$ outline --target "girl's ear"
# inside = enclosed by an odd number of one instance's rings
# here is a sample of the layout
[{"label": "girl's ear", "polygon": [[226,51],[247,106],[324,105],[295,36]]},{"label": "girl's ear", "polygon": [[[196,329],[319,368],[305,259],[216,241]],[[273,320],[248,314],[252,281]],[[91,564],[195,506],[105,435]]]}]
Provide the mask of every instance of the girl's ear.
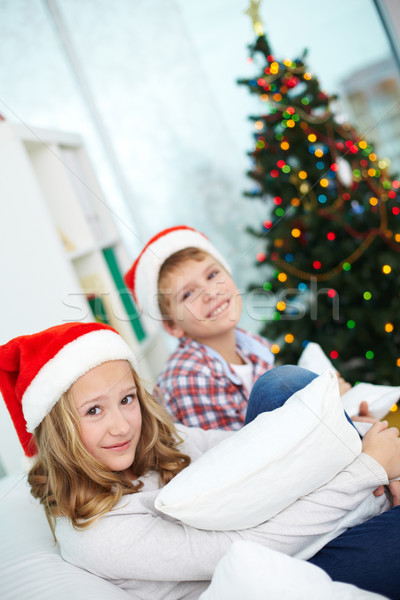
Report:
[{"label": "girl's ear", "polygon": [[163,320],[163,325],[165,329],[168,333],[174,337],[179,338],[183,337],[185,334],[184,330],[175,324],[173,321]]}]

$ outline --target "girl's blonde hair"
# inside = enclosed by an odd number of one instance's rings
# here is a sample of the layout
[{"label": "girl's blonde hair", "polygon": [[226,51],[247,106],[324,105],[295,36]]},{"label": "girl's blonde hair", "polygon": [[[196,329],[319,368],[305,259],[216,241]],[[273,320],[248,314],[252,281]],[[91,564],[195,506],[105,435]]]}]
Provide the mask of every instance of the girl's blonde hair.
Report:
[{"label": "girl's blonde hair", "polygon": [[131,366],[142,414],[142,428],[132,468],[138,480],[130,481],[124,473],[114,472],[91,455],[85,448],[80,437],[79,417],[73,403],[70,390],[65,393],[36,429],[34,435],[38,451],[37,460],[27,476],[32,495],[41,501],[54,536],[56,516],[67,516],[75,528],[82,529],[93,523],[96,519],[113,509],[122,496],[138,492],[144,486],[139,478],[151,470],[158,473],[160,482],[163,486],[190,463],[190,457],[180,452],[176,447],[181,442],[171,418],[163,407],[145,390],[136,373]]}]

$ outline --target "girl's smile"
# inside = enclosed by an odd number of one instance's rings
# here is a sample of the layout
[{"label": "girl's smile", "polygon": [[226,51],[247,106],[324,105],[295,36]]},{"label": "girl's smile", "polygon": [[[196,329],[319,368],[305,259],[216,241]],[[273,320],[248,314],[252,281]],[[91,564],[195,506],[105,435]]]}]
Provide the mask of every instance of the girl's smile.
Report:
[{"label": "girl's smile", "polygon": [[71,395],[80,420],[80,430],[82,441],[87,451],[93,456],[114,471],[126,471],[132,466],[141,432],[141,410],[134,379],[129,362],[122,360],[115,360],[106,362],[92,369],[78,379],[71,387]]}]

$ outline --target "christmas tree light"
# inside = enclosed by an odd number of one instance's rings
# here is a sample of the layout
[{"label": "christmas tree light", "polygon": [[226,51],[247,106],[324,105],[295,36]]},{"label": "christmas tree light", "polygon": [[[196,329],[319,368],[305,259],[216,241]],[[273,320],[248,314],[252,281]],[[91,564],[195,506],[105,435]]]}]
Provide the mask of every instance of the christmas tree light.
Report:
[{"label": "christmas tree light", "polygon": [[353,383],[358,380],[400,385],[400,183],[389,174],[390,161],[377,156],[372,145],[350,125],[337,120],[332,107],[335,96],[329,96],[321,89],[317,78],[306,69],[305,57],[281,60],[273,54],[265,35],[260,34],[250,49],[251,63],[258,71],[253,78],[237,81],[260,98],[260,114],[249,117],[254,127],[254,147],[249,153],[253,165],[248,174],[255,185],[244,196],[265,201],[266,215],[258,230],[250,230],[265,246],[256,256],[260,272],[264,270],[262,287],[266,293],[276,295],[275,310],[265,321],[261,333],[274,342],[274,352],[280,362],[296,362],[307,341],[318,342],[343,375]]}]

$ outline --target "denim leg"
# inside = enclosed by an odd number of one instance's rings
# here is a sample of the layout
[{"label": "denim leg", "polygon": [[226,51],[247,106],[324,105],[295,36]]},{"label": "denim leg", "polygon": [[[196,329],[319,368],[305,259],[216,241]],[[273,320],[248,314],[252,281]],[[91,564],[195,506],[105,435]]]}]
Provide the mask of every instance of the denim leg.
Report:
[{"label": "denim leg", "polygon": [[308,561],[324,569],[333,580],[352,584],[369,591],[381,594],[392,600],[400,600],[400,554],[398,546],[398,541],[400,537],[400,506],[397,506],[367,521],[348,530],[338,537],[330,542],[313,557]]},{"label": "denim leg", "polygon": [[292,365],[284,365],[270,370],[263,374],[255,383],[250,395],[245,420],[245,424],[251,422],[259,413],[271,411],[283,405],[290,396],[310,383],[317,375],[311,371]]},{"label": "denim leg", "polygon": [[[255,382],[249,398],[245,421],[245,425],[249,423],[256,418],[259,413],[271,411],[283,405],[290,396],[310,383],[317,375],[309,370],[293,365],[284,365],[270,370],[265,373]],[[354,426],[349,416],[345,413],[347,420]]]}]

